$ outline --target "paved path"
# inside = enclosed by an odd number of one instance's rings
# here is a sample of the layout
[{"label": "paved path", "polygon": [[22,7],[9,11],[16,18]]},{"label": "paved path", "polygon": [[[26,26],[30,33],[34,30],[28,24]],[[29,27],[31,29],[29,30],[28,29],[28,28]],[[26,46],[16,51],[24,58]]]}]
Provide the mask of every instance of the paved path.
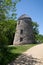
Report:
[{"label": "paved path", "polygon": [[8,65],[43,65],[43,44],[38,44],[40,45],[37,45],[31,48],[18,57],[15,61],[12,62]]}]

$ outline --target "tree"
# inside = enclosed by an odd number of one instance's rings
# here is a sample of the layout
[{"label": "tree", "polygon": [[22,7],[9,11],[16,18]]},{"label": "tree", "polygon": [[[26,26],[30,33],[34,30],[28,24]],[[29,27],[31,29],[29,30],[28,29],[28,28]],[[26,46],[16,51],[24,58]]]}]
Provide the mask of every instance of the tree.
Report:
[{"label": "tree", "polygon": [[[4,22],[6,18],[9,19],[15,19],[16,17],[16,4],[19,3],[17,2],[21,0],[0,0],[0,20],[4,19]],[[10,12],[11,12],[11,13],[10,14]]]},{"label": "tree", "polygon": [[39,32],[38,28],[39,26],[37,22],[32,22],[33,28],[33,32],[35,41],[37,42],[37,39]]},{"label": "tree", "polygon": [[[16,5],[19,0],[14,0],[14,2],[11,0],[0,0],[0,64],[2,65],[6,65],[6,58],[8,51],[7,46],[8,42],[7,44],[8,40],[8,36],[10,38],[12,35],[10,33],[7,32],[10,32],[12,29],[10,25],[8,29],[8,25],[10,24],[12,25],[12,23],[11,22],[7,23],[9,22],[5,22],[9,19],[13,19],[14,18],[15,20],[16,16],[16,12],[15,14],[16,10]],[[12,13],[11,17],[8,16],[10,11],[12,11]],[[10,34],[10,36],[8,35]],[[8,33],[8,34],[7,35],[7,33]]]},{"label": "tree", "polygon": [[43,43],[43,35],[42,34],[38,34],[37,39],[38,43]]},{"label": "tree", "polygon": [[[8,44],[12,44],[13,43],[13,39],[16,29],[16,21],[14,20],[7,20],[9,21],[4,22],[6,21],[2,22],[0,22],[0,35],[1,33],[0,38],[0,42],[2,45],[2,41],[5,45],[5,43]],[[3,38],[3,34],[4,36],[5,37],[6,37],[6,39],[4,42]],[[2,36],[2,37],[1,38],[1,36]],[[4,39],[5,39],[5,38],[4,38]]]},{"label": "tree", "polygon": [[4,4],[3,0],[0,0],[0,21],[4,20],[3,21],[5,20],[5,13],[4,15],[5,11]]}]

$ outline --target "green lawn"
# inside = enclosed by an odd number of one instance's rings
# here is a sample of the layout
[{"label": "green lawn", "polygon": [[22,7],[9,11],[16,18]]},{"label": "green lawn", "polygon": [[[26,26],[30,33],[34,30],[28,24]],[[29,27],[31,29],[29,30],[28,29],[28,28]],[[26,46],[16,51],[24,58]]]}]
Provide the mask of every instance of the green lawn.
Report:
[{"label": "green lawn", "polygon": [[26,51],[28,49],[36,45],[37,44],[30,44],[26,45],[16,46],[10,45],[8,46],[11,52],[11,53],[15,54],[16,53],[20,53],[21,55],[21,53]]},{"label": "green lawn", "polygon": [[14,60],[20,55],[28,49],[38,44],[27,44],[29,45],[25,45],[17,46],[9,45],[8,47],[10,51],[10,53],[8,55],[8,62],[12,62],[10,61]]}]

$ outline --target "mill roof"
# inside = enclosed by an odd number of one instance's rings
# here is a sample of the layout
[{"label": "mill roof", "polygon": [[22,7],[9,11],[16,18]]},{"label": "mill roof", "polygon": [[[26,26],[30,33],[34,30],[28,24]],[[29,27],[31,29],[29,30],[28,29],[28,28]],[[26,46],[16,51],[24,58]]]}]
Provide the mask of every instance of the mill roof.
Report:
[{"label": "mill roof", "polygon": [[22,19],[27,18],[31,19],[28,15],[24,14],[22,15],[17,19]]}]

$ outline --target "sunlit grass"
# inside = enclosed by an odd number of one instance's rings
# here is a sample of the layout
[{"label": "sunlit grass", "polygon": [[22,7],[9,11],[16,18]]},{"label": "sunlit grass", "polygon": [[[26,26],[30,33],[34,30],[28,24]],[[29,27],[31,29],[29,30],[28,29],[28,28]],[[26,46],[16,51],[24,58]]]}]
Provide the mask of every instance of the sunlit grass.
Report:
[{"label": "sunlit grass", "polygon": [[[6,64],[7,64],[13,61],[14,60],[20,55],[27,50],[36,45],[38,44],[28,44],[26,45],[20,45],[16,46],[12,45],[8,45],[8,51],[5,57],[4,56],[5,60]],[[2,55],[1,54],[1,56],[2,56]],[[1,59],[1,58],[0,57],[0,59]]]}]

